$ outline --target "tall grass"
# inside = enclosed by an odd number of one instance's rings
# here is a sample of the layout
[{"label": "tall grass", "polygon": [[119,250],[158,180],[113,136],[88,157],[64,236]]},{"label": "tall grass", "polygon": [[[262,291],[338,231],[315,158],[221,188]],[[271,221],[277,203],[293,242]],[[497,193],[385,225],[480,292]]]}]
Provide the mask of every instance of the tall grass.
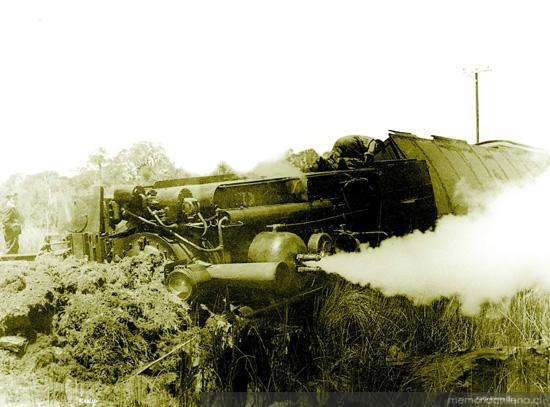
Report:
[{"label": "tall grass", "polygon": [[375,290],[340,282],[320,301],[316,317],[316,366],[319,371],[318,389],[326,391],[335,390],[358,391],[390,391],[407,390],[424,391],[479,390],[505,390],[548,389],[550,376],[548,365],[550,338],[550,294],[539,290],[527,290],[517,293],[513,298],[493,304],[487,303],[476,317],[462,315],[459,298],[442,298],[428,305],[417,305],[403,297],[386,297]]}]

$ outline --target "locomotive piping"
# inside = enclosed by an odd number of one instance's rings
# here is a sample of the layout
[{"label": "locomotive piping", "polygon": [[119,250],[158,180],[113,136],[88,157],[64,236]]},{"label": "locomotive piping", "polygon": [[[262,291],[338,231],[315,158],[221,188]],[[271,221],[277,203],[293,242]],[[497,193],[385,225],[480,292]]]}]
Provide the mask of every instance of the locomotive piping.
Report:
[{"label": "locomotive piping", "polygon": [[162,227],[168,229],[172,229],[177,228],[178,225],[176,224],[168,225],[164,224],[157,214],[152,210],[150,209],[152,208],[147,207],[147,208],[149,212]]},{"label": "locomotive piping", "polygon": [[[226,217],[222,218],[218,223],[218,236],[221,240],[218,246],[214,248],[204,248],[199,246],[166,227],[155,223],[132,212],[126,209],[126,213],[139,220],[144,223],[157,228],[161,228],[168,232],[177,239],[183,243],[188,245],[199,251],[206,252],[213,252],[222,251],[224,247],[223,244],[223,239],[222,230],[223,224],[227,219]],[[186,251],[186,254],[190,256],[193,261],[195,258],[189,250],[185,246],[181,247]]]},{"label": "locomotive piping", "polygon": [[[360,210],[352,211],[333,216],[318,219],[309,221],[290,223],[276,224],[268,225],[266,226],[270,228],[277,227],[277,228],[296,227],[305,226],[313,224],[320,223],[327,221],[335,220],[341,218],[345,219],[346,216],[354,215],[370,211],[367,209],[362,209]],[[386,232],[381,232],[384,233]]]}]

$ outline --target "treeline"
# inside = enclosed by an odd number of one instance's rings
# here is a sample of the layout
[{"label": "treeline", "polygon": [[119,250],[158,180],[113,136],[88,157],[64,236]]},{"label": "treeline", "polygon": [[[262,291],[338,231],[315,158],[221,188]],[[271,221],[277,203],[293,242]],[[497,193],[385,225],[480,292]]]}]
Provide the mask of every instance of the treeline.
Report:
[{"label": "treeline", "polygon": [[[0,187],[0,205],[4,205],[4,199],[7,193],[14,192],[18,193],[18,209],[23,216],[26,225],[42,230],[55,231],[60,213],[70,197],[86,196],[94,185],[103,185],[108,192],[115,185],[149,185],[158,180],[178,178],[194,175],[218,175],[236,172],[226,163],[221,161],[211,174],[192,174],[172,162],[160,144],[148,142],[140,142],[122,150],[112,158],[108,156],[105,149],[100,148],[90,154],[87,160],[74,176],[62,176],[52,170],[30,175],[15,174],[9,177]],[[289,149],[282,161],[300,171],[307,171],[318,156],[314,150],[308,150],[296,153]],[[269,174],[250,172],[250,176],[283,176],[275,171],[282,162],[270,166]]]},{"label": "treeline", "polygon": [[[172,162],[161,145],[149,142],[140,142],[122,150],[112,158],[108,156],[105,149],[101,148],[91,153],[87,160],[74,176],[69,177],[60,175],[52,170],[30,175],[15,174],[10,176],[0,187],[0,204],[4,204],[5,195],[11,192],[18,193],[18,208],[23,217],[27,226],[51,231],[56,229],[57,221],[62,203],[67,201],[67,197],[86,195],[94,185],[102,185],[108,189],[116,185],[126,184],[135,185],[145,185],[150,184],[157,180],[184,177],[191,174]],[[231,168],[224,163],[220,163],[214,173],[222,173],[231,172]]]}]

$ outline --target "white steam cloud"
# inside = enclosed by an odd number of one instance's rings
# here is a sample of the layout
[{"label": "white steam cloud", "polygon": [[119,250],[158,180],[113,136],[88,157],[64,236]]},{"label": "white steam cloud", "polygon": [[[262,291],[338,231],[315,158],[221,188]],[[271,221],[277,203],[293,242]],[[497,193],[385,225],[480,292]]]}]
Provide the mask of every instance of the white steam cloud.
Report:
[{"label": "white steam cloud", "polygon": [[283,156],[276,159],[263,161],[258,164],[249,172],[244,175],[251,178],[260,177],[298,177],[302,175],[302,173],[299,169],[295,167]]},{"label": "white steam cloud", "polygon": [[379,248],[366,248],[361,253],[339,254],[322,259],[318,264],[329,273],[337,273],[351,282],[378,288],[388,295],[403,294],[420,303],[428,303],[439,297],[456,295],[461,299],[464,313],[473,314],[478,313],[480,305],[487,301],[495,302],[511,297],[520,290],[536,287],[543,290],[550,290],[550,243],[548,238],[550,230],[550,172],[546,172],[532,183],[519,186],[508,186],[498,192],[476,196],[476,204],[467,216],[447,216],[440,219],[435,230],[424,233],[417,231],[404,237],[387,239]]}]

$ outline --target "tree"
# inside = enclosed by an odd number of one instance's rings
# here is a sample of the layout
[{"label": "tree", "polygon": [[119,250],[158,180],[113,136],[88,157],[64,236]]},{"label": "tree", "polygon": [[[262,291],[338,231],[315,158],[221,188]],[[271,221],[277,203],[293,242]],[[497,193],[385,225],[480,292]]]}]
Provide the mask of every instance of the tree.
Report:
[{"label": "tree", "polygon": [[0,188],[2,192],[14,192],[18,193],[17,206],[25,220],[25,228],[33,227],[48,230],[56,227],[59,204],[63,196],[70,194],[71,188],[69,178],[61,176],[55,172],[48,171],[25,176],[19,174],[11,176]]},{"label": "tree", "polygon": [[219,163],[218,164],[212,175],[225,175],[234,174],[236,173],[234,169],[229,166],[230,165],[223,161]]},{"label": "tree", "polygon": [[34,229],[39,235],[45,230],[50,232],[55,229],[61,216],[67,217],[67,202],[71,202],[74,197],[81,197],[89,195],[94,185],[100,184],[108,188],[120,184],[146,185],[158,180],[188,176],[189,174],[175,166],[160,145],[148,142],[141,142],[121,151],[113,158],[108,157],[105,149],[100,148],[90,154],[87,161],[76,176],[70,178],[61,176],[53,171],[29,175],[15,174],[8,178],[0,187],[0,204],[3,204],[3,197],[10,192],[18,192],[18,206],[26,221],[24,233],[28,233]]},{"label": "tree", "polygon": [[150,184],[157,180],[171,178],[175,178],[187,175],[184,171],[176,167],[174,163],[169,159],[163,147],[158,144],[147,142],[142,142],[135,144],[128,149],[124,149],[113,158],[105,170],[105,177],[112,183]]},{"label": "tree", "polygon": [[107,157],[106,151],[102,148],[98,149],[90,155],[85,166],[81,168],[79,174],[72,179],[76,189],[85,192],[93,185],[97,185],[99,179],[102,186],[109,187],[122,184],[143,185],[151,184],[157,180],[190,176],[187,172],[177,167],[168,157],[163,147],[158,144],[147,142],[133,144],[130,148],[121,150],[117,155],[112,158]]},{"label": "tree", "polygon": [[103,185],[103,167],[107,160],[107,154],[104,148],[100,147],[93,153],[89,155],[88,162],[90,164],[97,167],[99,175],[99,185]]}]

